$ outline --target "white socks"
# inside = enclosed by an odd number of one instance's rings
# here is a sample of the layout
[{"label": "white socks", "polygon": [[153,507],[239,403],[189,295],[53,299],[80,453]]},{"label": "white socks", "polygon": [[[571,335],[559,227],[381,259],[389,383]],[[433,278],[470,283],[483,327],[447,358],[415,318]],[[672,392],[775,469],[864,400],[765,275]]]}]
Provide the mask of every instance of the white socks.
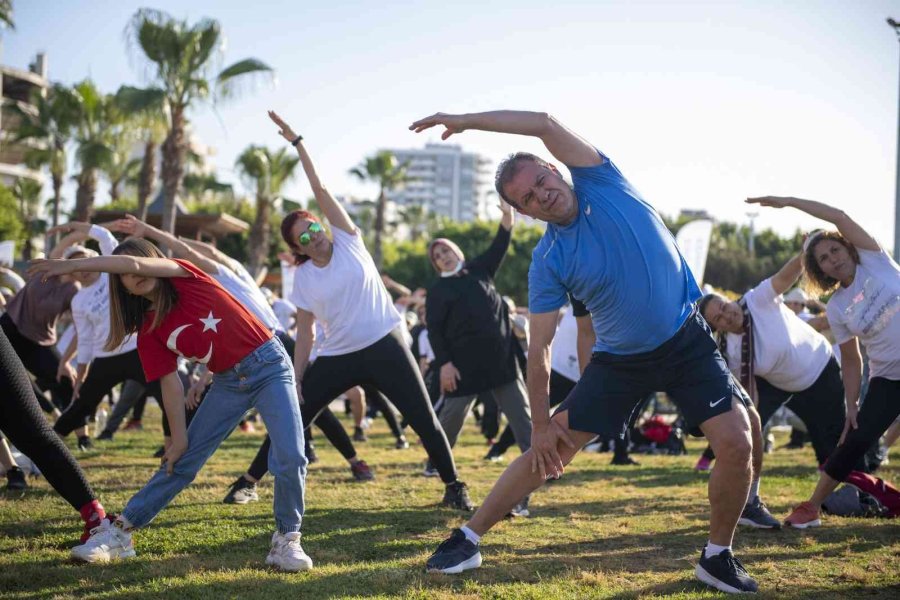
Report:
[{"label": "white socks", "polygon": [[705,557],[710,558],[716,556],[727,550],[731,551],[731,546],[720,546],[708,541],[706,546],[705,553]]},{"label": "white socks", "polygon": [[760,478],[755,478],[751,483],[750,490],[748,496],[747,504],[749,504],[755,500],[759,496]]},{"label": "white socks", "polygon": [[460,529],[464,534],[468,541],[477,546],[479,544],[481,537],[468,527],[464,525]]}]

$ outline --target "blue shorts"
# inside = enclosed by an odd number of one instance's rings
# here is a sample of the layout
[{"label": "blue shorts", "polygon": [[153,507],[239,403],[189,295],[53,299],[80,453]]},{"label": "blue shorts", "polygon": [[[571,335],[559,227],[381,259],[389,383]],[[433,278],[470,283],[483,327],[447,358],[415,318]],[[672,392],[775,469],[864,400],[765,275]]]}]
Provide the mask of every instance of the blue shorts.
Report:
[{"label": "blue shorts", "polygon": [[651,392],[664,391],[682,411],[688,430],[695,435],[701,435],[698,426],[707,420],[731,410],[732,397],[737,397],[748,407],[753,406],[747,394],[733,377],[719,351],[710,329],[703,317],[695,310],[676,333],[660,346],[649,352],[631,355],[618,355],[596,351],[576,386],[555,412],[568,411],[569,427],[577,431],[591,432],[608,437],[618,436],[622,433],[634,411]]}]

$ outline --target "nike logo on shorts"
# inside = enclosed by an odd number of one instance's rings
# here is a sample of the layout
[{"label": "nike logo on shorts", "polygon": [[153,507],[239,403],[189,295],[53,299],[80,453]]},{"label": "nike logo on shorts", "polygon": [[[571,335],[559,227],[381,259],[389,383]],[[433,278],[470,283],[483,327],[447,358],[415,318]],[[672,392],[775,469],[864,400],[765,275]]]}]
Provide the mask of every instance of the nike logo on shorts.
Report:
[{"label": "nike logo on shorts", "polygon": [[714,408],[724,400],[728,398],[728,396],[727,395],[714,402],[710,402],[709,404],[710,408]]}]

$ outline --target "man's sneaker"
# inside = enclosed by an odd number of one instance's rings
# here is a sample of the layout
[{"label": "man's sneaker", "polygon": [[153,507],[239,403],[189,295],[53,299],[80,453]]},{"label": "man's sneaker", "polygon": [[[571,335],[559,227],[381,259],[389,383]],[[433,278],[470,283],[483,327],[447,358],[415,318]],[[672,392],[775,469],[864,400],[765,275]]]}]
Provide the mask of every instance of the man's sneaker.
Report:
[{"label": "man's sneaker", "polygon": [[450,574],[457,574],[466,570],[478,568],[482,563],[482,558],[478,546],[469,541],[460,529],[453,529],[449,538],[440,544],[436,550],[429,558],[426,564],[426,571]]},{"label": "man's sneaker", "polygon": [[143,429],[141,419],[130,419],[123,429],[123,431],[140,431]]},{"label": "man's sneaker", "polygon": [[781,523],[771,515],[766,506],[757,495],[753,501],[749,502],[744,508],[740,518],[737,524],[763,529],[781,529]]},{"label": "man's sneaker", "polygon": [[350,465],[351,472],[356,481],[372,481],[375,477],[368,465],[362,459]]},{"label": "man's sneaker", "polygon": [[251,482],[241,476],[233,483],[223,501],[223,503],[230,504],[237,504],[242,505],[251,502],[258,501],[259,497],[257,491],[257,486],[255,482]]},{"label": "man's sneaker", "polygon": [[84,452],[89,451],[93,448],[93,443],[89,436],[79,436],[77,442],[77,446],[79,450]]},{"label": "man's sneaker", "polygon": [[612,465],[625,466],[638,466],[641,464],[629,456],[627,454],[626,456],[620,457],[614,456],[611,462]]},{"label": "man's sneaker", "polygon": [[530,514],[529,507],[530,495],[525,497],[522,501],[515,505],[506,516],[508,518],[527,518]]},{"label": "man's sneaker", "polygon": [[495,450],[492,446],[484,457],[484,460],[494,462],[499,462],[503,460],[503,453]]},{"label": "man's sneaker", "polygon": [[112,523],[108,518],[102,520],[100,525],[92,529],[90,537],[84,544],[73,547],[71,551],[73,558],[82,561],[91,563],[100,562],[109,562],[114,560],[131,558],[135,556],[135,552],[130,532],[126,532],[116,523]]},{"label": "man's sneaker", "polygon": [[706,547],[701,552],[700,561],[696,567],[695,574],[700,581],[714,588],[727,593],[754,593],[758,591],[757,583],[747,572],[743,566],[730,550],[726,550],[719,554],[711,557],[706,557]]},{"label": "man's sneaker", "polygon": [[368,438],[364,430],[360,427],[355,427],[353,435],[352,440],[356,442],[367,442]]},{"label": "man's sneaker", "polygon": [[100,441],[109,441],[113,440],[114,433],[108,430],[104,430],[95,438]]},{"label": "man's sneaker", "polygon": [[785,520],[785,524],[792,527],[802,529],[821,526],[821,522],[819,516],[819,511],[809,502],[803,502],[794,508],[792,512]]},{"label": "man's sneaker", "polygon": [[423,472],[423,476],[428,477],[438,477],[439,473],[437,469],[429,459],[425,464]]},{"label": "man's sneaker", "polygon": [[456,481],[446,485],[445,492],[442,502],[442,505],[468,512],[474,511],[474,507],[469,497],[466,484],[460,481]]},{"label": "man's sneaker", "polygon": [[698,460],[694,467],[694,471],[702,472],[709,471],[712,465],[712,461],[704,456],[701,456]]},{"label": "man's sneaker", "polygon": [[17,466],[9,469],[6,474],[7,480],[6,491],[20,491],[25,490],[28,486],[26,480],[24,471]]},{"label": "man's sneaker", "polygon": [[396,439],[394,448],[400,450],[407,449],[410,447],[408,441],[405,437],[406,436],[402,436]]},{"label": "man's sneaker", "polygon": [[266,564],[276,567],[284,571],[295,572],[309,570],[313,565],[311,558],[302,549],[300,541],[301,536],[300,532],[283,534],[276,532],[272,536],[271,549],[266,558]]}]

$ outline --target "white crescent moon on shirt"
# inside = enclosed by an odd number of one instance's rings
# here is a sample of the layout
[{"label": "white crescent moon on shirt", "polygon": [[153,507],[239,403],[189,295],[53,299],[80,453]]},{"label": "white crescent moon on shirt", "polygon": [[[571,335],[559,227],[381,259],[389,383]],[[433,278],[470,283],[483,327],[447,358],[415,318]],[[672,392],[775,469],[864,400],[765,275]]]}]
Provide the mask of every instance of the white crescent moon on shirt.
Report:
[{"label": "white crescent moon on shirt", "polygon": [[190,323],[179,327],[172,331],[167,341],[167,347],[172,351],[186,359],[192,361],[202,364],[207,364],[211,357],[213,350],[212,342],[210,342],[210,346],[206,355],[202,358],[184,356],[177,347],[177,337],[183,330],[190,326]]}]

